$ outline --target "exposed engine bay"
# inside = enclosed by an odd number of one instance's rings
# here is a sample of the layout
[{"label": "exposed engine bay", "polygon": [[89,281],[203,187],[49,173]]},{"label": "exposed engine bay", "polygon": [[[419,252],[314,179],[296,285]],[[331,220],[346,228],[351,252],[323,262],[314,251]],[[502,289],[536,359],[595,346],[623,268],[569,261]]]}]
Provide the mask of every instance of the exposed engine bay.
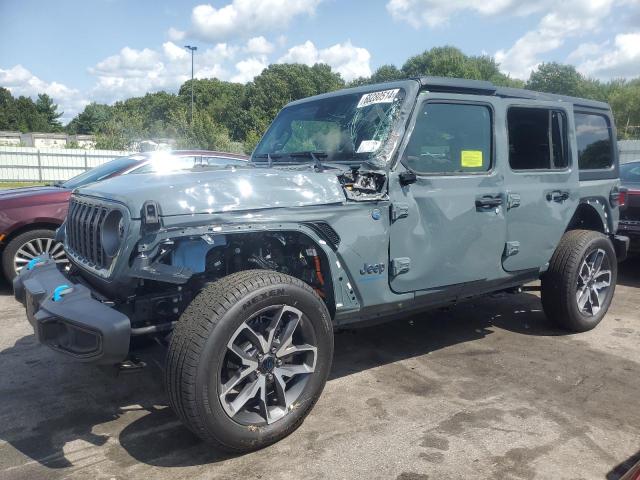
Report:
[{"label": "exposed engine bay", "polygon": [[323,254],[306,236],[298,232],[263,232],[229,235],[187,237],[170,241],[160,248],[154,262],[155,266],[162,265],[181,268],[185,267],[192,271],[193,275],[185,285],[174,285],[152,280],[140,280],[136,292],[129,304],[124,303],[121,307],[131,312],[137,328],[175,321],[190,302],[206,285],[235,272],[257,269],[277,271],[296,277],[312,287],[321,298],[326,301],[328,306],[332,305],[333,292],[330,282],[324,280],[331,277]]},{"label": "exposed engine bay", "polygon": [[359,167],[355,167],[342,174],[338,177],[348,199],[357,201],[374,200],[387,199],[387,175],[376,171],[364,170]]}]

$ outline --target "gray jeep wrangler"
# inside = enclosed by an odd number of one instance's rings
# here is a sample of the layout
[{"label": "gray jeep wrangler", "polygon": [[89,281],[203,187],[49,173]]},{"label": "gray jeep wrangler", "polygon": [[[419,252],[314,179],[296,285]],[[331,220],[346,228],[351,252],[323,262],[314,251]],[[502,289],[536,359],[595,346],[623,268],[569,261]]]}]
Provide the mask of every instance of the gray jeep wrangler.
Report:
[{"label": "gray jeep wrangler", "polygon": [[168,344],[165,379],[170,405],[192,431],[220,448],[238,452],[256,449],[279,440],[298,427],[320,396],[331,367],[334,329],[364,321],[396,318],[496,291],[511,291],[541,278],[542,305],[547,316],[569,331],[580,332],[595,328],[608,310],[616,285],[617,261],[626,255],[629,240],[615,235],[618,219],[618,162],[613,119],[607,103],[498,87],[488,82],[435,78],[422,78],[342,90],[290,103],[278,115],[255,150],[249,166],[165,174],[126,175],[75,190],[67,218],[58,233],[73,267],[61,272],[47,255],[33,259],[14,281],[15,297],[22,302],[40,343],[85,362],[134,366],[132,351],[140,336],[154,336]]}]

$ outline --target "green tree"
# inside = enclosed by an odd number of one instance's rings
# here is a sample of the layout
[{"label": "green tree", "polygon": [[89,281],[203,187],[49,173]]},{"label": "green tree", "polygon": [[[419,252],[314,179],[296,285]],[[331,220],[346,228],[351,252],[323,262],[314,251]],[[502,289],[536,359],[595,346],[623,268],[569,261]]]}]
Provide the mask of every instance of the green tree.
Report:
[{"label": "green tree", "polygon": [[171,122],[177,133],[176,141],[179,148],[195,148],[211,150],[229,151],[233,150],[231,140],[225,127],[216,123],[208,113],[202,111],[194,110],[193,123],[190,122],[190,117],[188,109],[182,108],[172,113]]},{"label": "green tree", "polygon": [[408,77],[394,65],[382,65],[369,77],[360,77],[352,81],[349,86],[356,86],[369,84],[380,83],[402,79]]},{"label": "green tree", "polygon": [[72,119],[66,128],[68,133],[77,134],[94,134],[98,133],[102,130],[113,114],[113,107],[103,104],[99,104],[94,102],[87,105],[82,112]]},{"label": "green tree", "polygon": [[543,63],[535,70],[530,74],[530,77],[525,86],[528,89],[543,92],[581,97],[588,96],[592,96],[596,90],[596,83],[590,82],[571,65],[566,65],[552,62],[550,63]]},{"label": "green tree", "polygon": [[338,73],[333,72],[330,66],[323,64],[316,64],[311,67],[299,64],[272,64],[246,86],[245,102],[243,106],[247,113],[243,121],[241,138],[246,138],[247,133],[251,131],[262,134],[282,107],[291,101],[335,90],[344,87],[344,82]]},{"label": "green tree", "polygon": [[640,79],[636,79],[614,90],[611,94],[609,100],[616,122],[617,130],[620,137],[625,139],[640,138]]},{"label": "green tree", "polygon": [[47,125],[47,132],[57,132],[62,131],[62,127],[60,119],[64,112],[58,112],[58,106],[48,94],[44,93],[39,95],[35,103],[36,109],[39,115],[43,117]]}]

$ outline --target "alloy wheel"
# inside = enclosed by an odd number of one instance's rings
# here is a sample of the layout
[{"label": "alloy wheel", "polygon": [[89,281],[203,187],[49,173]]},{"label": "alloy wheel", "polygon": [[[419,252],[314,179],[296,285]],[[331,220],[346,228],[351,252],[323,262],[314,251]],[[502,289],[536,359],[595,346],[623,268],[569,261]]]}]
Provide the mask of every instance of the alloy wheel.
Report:
[{"label": "alloy wheel", "polygon": [[604,249],[596,249],[589,253],[584,259],[578,272],[576,298],[579,311],[584,315],[593,316],[597,315],[604,304],[611,287],[612,275],[610,261]]},{"label": "alloy wheel", "polygon": [[301,311],[289,305],[275,305],[262,310],[240,325],[230,338],[221,368],[218,385],[219,398],[226,413],[235,421],[244,425],[258,425],[271,424],[281,419],[294,408],[306,385],[316,368],[317,352],[315,333],[310,323]]},{"label": "alloy wheel", "polygon": [[62,243],[58,242],[51,238],[37,238],[29,240],[18,248],[14,257],[14,269],[17,274],[23,268],[32,260],[43,254],[48,253],[53,260],[59,264],[68,264],[68,260],[64,251]]}]

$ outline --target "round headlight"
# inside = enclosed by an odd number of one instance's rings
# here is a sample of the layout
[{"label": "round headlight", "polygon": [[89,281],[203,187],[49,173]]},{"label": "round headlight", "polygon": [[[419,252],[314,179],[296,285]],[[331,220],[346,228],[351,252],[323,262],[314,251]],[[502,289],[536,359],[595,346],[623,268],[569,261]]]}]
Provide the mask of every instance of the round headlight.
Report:
[{"label": "round headlight", "polygon": [[118,252],[124,233],[124,220],[121,212],[117,210],[112,210],[105,219],[102,226],[101,237],[103,249],[107,256],[114,257]]}]

